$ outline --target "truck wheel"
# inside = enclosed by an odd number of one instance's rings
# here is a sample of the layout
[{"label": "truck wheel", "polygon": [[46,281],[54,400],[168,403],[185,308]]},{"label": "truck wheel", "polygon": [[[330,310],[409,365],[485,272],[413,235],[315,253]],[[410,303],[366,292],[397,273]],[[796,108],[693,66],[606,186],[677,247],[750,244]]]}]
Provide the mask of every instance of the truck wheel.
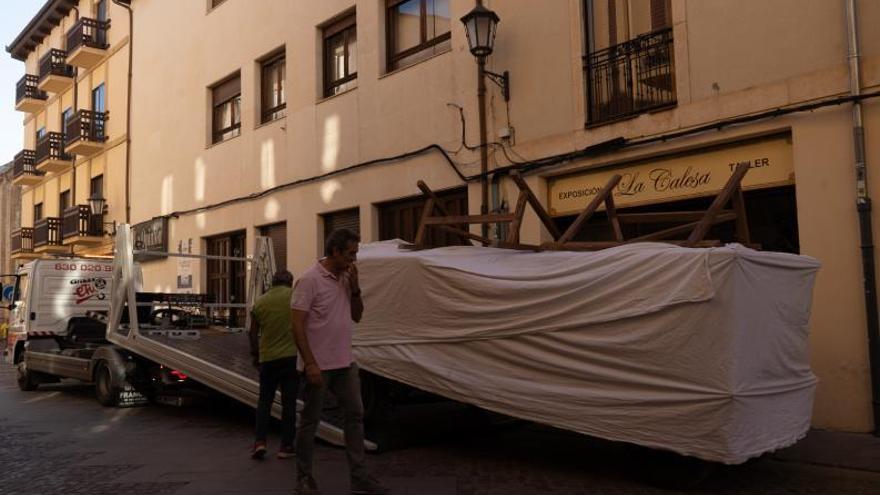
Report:
[{"label": "truck wheel", "polygon": [[26,361],[22,360],[17,364],[17,382],[21,391],[32,391],[36,390],[40,382],[39,378],[35,372],[30,371],[27,367]]},{"label": "truck wheel", "polygon": [[107,364],[101,363],[98,367],[95,373],[95,383],[96,397],[99,403],[106,407],[115,407],[118,403],[119,395],[119,391],[113,384],[111,372]]}]

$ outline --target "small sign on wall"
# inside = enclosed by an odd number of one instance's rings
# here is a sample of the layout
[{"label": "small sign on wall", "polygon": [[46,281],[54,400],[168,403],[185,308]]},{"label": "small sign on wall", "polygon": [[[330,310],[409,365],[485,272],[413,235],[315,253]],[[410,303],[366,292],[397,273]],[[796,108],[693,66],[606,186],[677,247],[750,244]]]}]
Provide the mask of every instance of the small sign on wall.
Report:
[{"label": "small sign on wall", "polygon": [[190,292],[193,287],[193,260],[187,259],[179,259],[177,263],[177,289],[187,289],[182,292]]}]

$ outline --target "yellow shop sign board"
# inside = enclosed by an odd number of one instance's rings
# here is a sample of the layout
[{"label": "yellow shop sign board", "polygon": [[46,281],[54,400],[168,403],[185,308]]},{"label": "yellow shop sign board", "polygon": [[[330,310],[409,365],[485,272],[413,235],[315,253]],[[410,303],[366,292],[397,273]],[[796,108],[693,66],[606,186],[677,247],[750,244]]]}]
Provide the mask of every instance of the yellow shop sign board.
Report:
[{"label": "yellow shop sign board", "polygon": [[720,191],[737,165],[747,163],[750,169],[742,181],[743,189],[755,189],[790,184],[794,184],[794,172],[790,138],[784,137],[741,144],[703,152],[665,158],[628,165],[550,179],[548,204],[551,215],[558,216],[576,214],[583,210],[614,174],[620,174],[622,178],[614,192],[615,205],[619,207],[634,206],[713,195]]}]

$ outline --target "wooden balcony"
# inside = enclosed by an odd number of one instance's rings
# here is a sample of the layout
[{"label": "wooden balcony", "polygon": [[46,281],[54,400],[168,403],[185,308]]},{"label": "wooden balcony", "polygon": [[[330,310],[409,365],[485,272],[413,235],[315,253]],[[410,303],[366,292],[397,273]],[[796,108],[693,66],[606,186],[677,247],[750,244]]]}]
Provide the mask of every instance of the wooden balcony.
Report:
[{"label": "wooden balcony", "polygon": [[92,215],[88,205],[76,205],[65,210],[62,218],[61,229],[62,245],[71,245],[90,246],[102,244],[104,242],[103,221],[103,215]]},{"label": "wooden balcony", "polygon": [[107,31],[110,26],[110,21],[102,21],[84,17],[79,19],[67,33],[66,37],[67,45],[67,63],[86,69],[91,69],[101,62],[106,55],[109,47],[107,40]]},{"label": "wooden balcony", "polygon": [[33,230],[33,249],[34,253],[62,253],[70,250],[61,244],[61,219],[57,217],[48,217],[36,221]]},{"label": "wooden balcony", "polygon": [[10,258],[15,259],[21,259],[26,260],[40,257],[40,255],[35,253],[33,247],[33,229],[30,228],[23,227],[12,231],[10,242]]},{"label": "wooden balcony", "polygon": [[39,66],[39,76],[38,87],[40,90],[54,93],[60,93],[71,87],[74,81],[74,72],[73,67],[66,62],[66,50],[52,49],[40,59]]},{"label": "wooden balcony", "polygon": [[72,161],[72,156],[65,152],[63,148],[64,134],[57,132],[50,132],[38,139],[35,152],[35,166],[38,171],[45,172],[59,172],[64,171],[70,168]]},{"label": "wooden balcony", "polygon": [[79,110],[68,121],[65,130],[65,152],[87,157],[104,149],[106,139],[105,126],[108,117],[107,112],[95,112],[88,110]]},{"label": "wooden balcony", "polygon": [[46,93],[38,88],[38,75],[26,74],[16,83],[16,103],[15,110],[24,112],[33,113],[42,110],[46,103],[47,97]]},{"label": "wooden balcony", "polygon": [[44,174],[36,169],[34,163],[35,152],[32,150],[23,150],[15,155],[13,162],[13,185],[30,186],[39,184],[43,179]]}]

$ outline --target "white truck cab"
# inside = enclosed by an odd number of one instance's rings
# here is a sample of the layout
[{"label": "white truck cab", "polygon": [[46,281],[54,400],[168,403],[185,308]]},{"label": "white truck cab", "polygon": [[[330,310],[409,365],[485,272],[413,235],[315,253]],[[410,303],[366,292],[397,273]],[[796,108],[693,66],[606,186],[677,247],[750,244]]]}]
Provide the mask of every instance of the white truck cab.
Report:
[{"label": "white truck cab", "polygon": [[22,265],[14,276],[4,280],[4,285],[14,280],[15,288],[12,292],[12,301],[5,301],[10,312],[4,361],[14,364],[20,361],[26,339],[49,337],[68,337],[79,321],[85,325],[92,321],[85,316],[90,311],[110,311],[113,260],[73,258],[69,259],[38,259]]}]

